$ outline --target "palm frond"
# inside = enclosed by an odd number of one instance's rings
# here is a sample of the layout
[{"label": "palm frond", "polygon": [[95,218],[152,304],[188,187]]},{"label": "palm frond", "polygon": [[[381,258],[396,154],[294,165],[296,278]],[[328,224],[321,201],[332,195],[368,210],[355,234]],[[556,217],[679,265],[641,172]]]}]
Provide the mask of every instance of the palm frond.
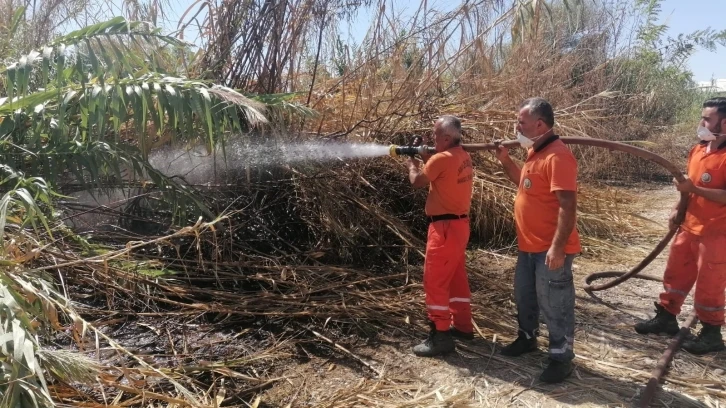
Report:
[{"label": "palm frond", "polygon": [[89,362],[87,358],[71,352],[42,351],[38,342],[38,328],[58,325],[57,313],[51,303],[46,300],[50,296],[63,298],[44,279],[28,272],[23,279],[19,279],[0,269],[0,379],[0,407],[54,407],[45,377],[47,369],[61,378],[72,378],[78,382],[92,383],[98,371],[97,366]]}]

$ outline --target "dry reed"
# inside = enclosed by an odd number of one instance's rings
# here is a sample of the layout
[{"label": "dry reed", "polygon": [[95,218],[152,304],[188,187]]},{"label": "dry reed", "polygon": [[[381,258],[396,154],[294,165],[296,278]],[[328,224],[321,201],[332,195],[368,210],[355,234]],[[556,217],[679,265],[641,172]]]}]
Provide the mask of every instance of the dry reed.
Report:
[{"label": "dry reed", "polygon": [[[264,406],[265,390],[292,380],[280,369],[308,356],[327,358],[338,355],[360,369],[360,380],[352,387],[333,389],[312,402],[303,380],[285,403],[296,406],[308,401],[319,406],[458,406],[511,403],[524,391],[506,387],[494,396],[472,385],[424,387],[422,383],[395,378],[359,352],[384,337],[413,338],[424,334],[420,268],[426,224],[422,214],[425,191],[412,191],[397,161],[386,158],[331,165],[297,165],[228,176],[227,186],[202,190],[210,207],[225,212],[225,218],[203,230],[199,226],[154,239],[132,230],[94,233],[94,241],[109,244],[117,258],[97,254],[99,262],[81,257],[77,243],[58,241],[24,264],[30,268],[48,268],[59,273],[80,315],[94,327],[94,339],[58,333],[57,344],[78,349],[103,361],[106,371],[98,386],[75,387],[57,381],[52,387],[56,401],[87,406],[181,406],[190,402],[181,387],[207,406]],[[557,109],[558,131],[565,135],[632,139],[631,129],[647,126],[634,114],[637,105],[647,105],[642,96],[608,92],[619,73],[609,70],[612,55],[604,21],[589,21],[598,31],[569,50],[564,27],[519,29],[527,38],[504,53],[501,43],[513,29],[517,8],[497,13],[489,1],[479,1],[441,16],[421,10],[416,20],[404,25],[382,12],[374,23],[368,47],[341,66],[341,76],[333,77],[322,68],[306,72],[299,68],[312,27],[328,14],[315,8],[320,2],[275,3],[278,14],[252,7],[256,2],[223,2],[211,10],[206,33],[210,42],[203,65],[215,78],[252,91],[310,90],[298,99],[321,113],[319,117],[274,137],[352,139],[401,144],[410,135],[428,134],[433,119],[446,112],[463,117],[467,143],[512,136],[517,103],[536,94],[550,99]],[[485,339],[510,339],[516,331],[511,317],[510,260],[505,259],[514,245],[512,203],[514,191],[490,156],[476,155],[475,193],[472,212],[472,255],[482,250],[496,255],[470,261],[477,333]],[[652,226],[631,212],[628,194],[590,182],[623,173],[623,160],[584,149],[576,152],[583,163],[579,226],[590,258],[622,259],[625,245],[652,236]],[[631,398],[635,385],[650,374],[644,363],[637,367],[584,342],[579,364],[592,371],[587,379],[572,379],[567,392],[596,393],[606,403],[618,405]],[[723,380],[672,376],[669,382],[692,395],[723,396]],[[611,327],[600,327],[628,348],[627,359],[657,353],[658,345]],[[489,347],[475,344],[461,349],[492,364],[506,364],[531,377],[537,364],[532,358],[514,362],[498,358]],[[267,48],[263,33],[230,23],[246,16],[258,27],[284,26]],[[133,214],[142,225],[163,220],[164,213]],[[105,214],[129,216],[124,203],[96,210]],[[592,381],[627,379],[595,390]],[[141,241],[132,251],[125,246],[130,239]],[[287,24],[309,14],[304,25]],[[645,165],[643,175],[658,173]],[[689,359],[700,370],[704,361]],[[448,46],[457,38],[455,51]]]}]

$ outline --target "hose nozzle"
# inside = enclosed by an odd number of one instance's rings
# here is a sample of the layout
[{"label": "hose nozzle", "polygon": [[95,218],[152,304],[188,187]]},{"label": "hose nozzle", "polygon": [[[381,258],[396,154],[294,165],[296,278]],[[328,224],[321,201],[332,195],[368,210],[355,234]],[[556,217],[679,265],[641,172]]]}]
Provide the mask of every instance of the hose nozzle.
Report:
[{"label": "hose nozzle", "polygon": [[407,146],[391,145],[389,149],[389,153],[391,157],[406,156],[414,157],[416,155],[422,155],[424,152],[430,154],[435,154],[435,148],[428,146],[423,145],[419,146]]}]

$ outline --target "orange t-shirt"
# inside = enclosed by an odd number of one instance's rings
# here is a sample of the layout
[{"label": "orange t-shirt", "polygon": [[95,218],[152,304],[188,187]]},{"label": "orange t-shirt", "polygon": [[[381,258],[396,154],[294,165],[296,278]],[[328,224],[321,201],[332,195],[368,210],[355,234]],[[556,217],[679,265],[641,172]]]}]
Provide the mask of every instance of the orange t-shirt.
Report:
[{"label": "orange t-shirt", "polygon": [[[537,253],[549,250],[555,234],[558,223],[560,205],[554,191],[577,191],[577,163],[573,154],[560,139],[556,139],[537,152],[530,148],[527,159],[523,166],[514,208],[519,250],[524,252]],[[575,254],[581,251],[579,235],[575,226],[565,245],[565,254]]]},{"label": "orange t-shirt", "polygon": [[[689,154],[687,169],[688,176],[695,186],[710,189],[726,189],[726,148],[721,148],[706,154],[707,142],[694,146]],[[684,221],[680,227],[693,234],[700,236],[726,233],[726,205],[715,202],[691,193]]]},{"label": "orange t-shirt", "polygon": [[425,207],[426,216],[448,214],[463,215],[469,213],[471,202],[473,182],[473,170],[470,156],[461,146],[457,146],[431,156],[423,168],[423,172],[430,181],[429,192]]}]

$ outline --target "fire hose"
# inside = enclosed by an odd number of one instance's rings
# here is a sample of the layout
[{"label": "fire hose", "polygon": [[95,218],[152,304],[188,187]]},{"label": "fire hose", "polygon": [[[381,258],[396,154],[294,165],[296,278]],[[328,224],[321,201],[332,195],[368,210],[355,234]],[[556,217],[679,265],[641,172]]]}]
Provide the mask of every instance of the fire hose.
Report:
[{"label": "fire hose", "polygon": [[[645,275],[637,275],[657,257],[669,243],[679,229],[673,228],[666,234],[649,254],[639,263],[627,272],[613,271],[595,272],[586,277],[584,290],[590,294],[614,287],[633,277],[646,280],[663,281],[659,278]],[[666,169],[679,182],[685,181],[685,177],[678,167],[657,154],[635,146],[619,142],[589,138],[575,137],[560,138],[566,144],[590,146],[603,148],[613,151],[621,151],[655,163]],[[672,340],[667,349],[661,357],[652,373],[645,390],[641,396],[640,407],[648,407],[660,381],[681,343],[696,322],[695,311],[687,320],[677,335]],[[424,153],[435,154],[434,147],[420,145],[421,139],[417,139],[407,146],[391,145],[389,153],[393,157],[405,155],[412,156]],[[468,152],[474,152],[488,150],[495,150],[500,146],[508,148],[519,147],[519,142],[512,140],[508,141],[496,141],[492,143],[468,144],[462,144],[463,149]],[[675,225],[680,225],[684,219],[689,197],[688,193],[681,192],[677,207],[675,219]],[[605,278],[615,278],[607,282],[599,285],[592,285],[593,281]]]}]

